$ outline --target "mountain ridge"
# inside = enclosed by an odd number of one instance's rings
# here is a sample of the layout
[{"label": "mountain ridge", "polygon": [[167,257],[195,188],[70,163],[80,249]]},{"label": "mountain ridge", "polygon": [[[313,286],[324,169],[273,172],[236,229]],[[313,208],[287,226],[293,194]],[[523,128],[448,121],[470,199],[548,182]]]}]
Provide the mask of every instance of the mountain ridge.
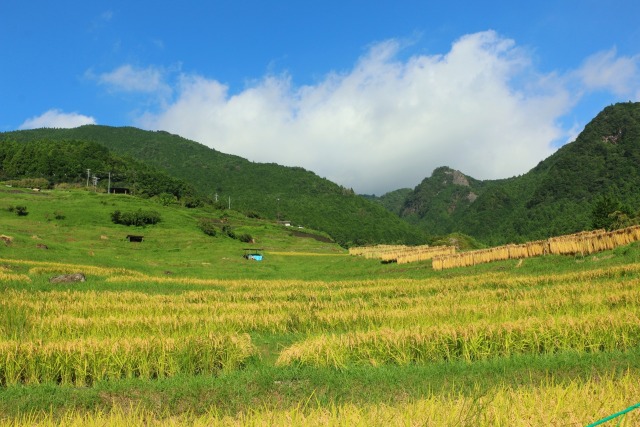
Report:
[{"label": "mountain ridge", "polygon": [[392,243],[421,244],[425,242],[427,237],[424,233],[377,204],[355,195],[353,191],[334,183],[300,167],[289,167],[268,163],[255,163],[237,156],[222,153],[198,143],[164,131],[147,131],[131,127],[114,127],[99,125],[86,125],[77,128],[67,129],[37,129],[0,133],[0,140],[21,142],[36,141],[86,141],[99,144],[119,155],[127,156],[161,169],[169,175],[189,183],[200,195],[220,205],[251,214],[275,219],[288,220],[294,223],[327,232],[338,242],[345,246],[357,244]]},{"label": "mountain ridge", "polygon": [[451,233],[464,233],[486,244],[500,244],[542,239],[592,228],[594,207],[602,197],[616,200],[633,210],[640,208],[640,121],[640,103],[629,102],[607,106],[589,123],[574,141],[565,145],[523,175],[497,180],[479,180],[446,166],[439,167],[413,189],[400,189],[381,196],[356,196],[352,190],[336,184],[302,168],[282,166],[271,163],[255,163],[235,155],[224,154],[201,144],[164,131],[145,131],[137,128],[88,125],[72,129],[40,129],[0,133],[0,140],[28,141],[33,140],[71,140],[95,142],[116,153],[159,168],[170,176],[186,181],[202,196],[246,213],[276,219],[283,219],[326,232],[345,246],[378,243],[416,244]]},{"label": "mountain ridge", "polygon": [[[637,210],[640,206],[640,195],[636,190],[640,185],[640,103],[629,102],[612,105],[605,108],[587,125],[574,142],[568,143],[523,175],[497,180],[476,180],[459,171],[444,167],[438,168],[406,195],[399,215],[432,235],[462,232],[489,244],[499,244],[547,238],[554,235],[567,234],[591,228],[591,213],[599,197],[612,197]],[[469,185],[460,185],[463,176]],[[458,183],[454,182],[454,176],[458,176]]]}]

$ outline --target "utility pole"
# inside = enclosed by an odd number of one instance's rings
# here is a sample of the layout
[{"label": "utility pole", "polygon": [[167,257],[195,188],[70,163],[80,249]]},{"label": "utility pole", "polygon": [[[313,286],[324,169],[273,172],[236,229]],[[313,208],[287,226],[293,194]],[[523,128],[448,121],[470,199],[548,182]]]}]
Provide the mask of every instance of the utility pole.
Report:
[{"label": "utility pole", "polygon": [[217,204],[218,200],[218,195],[219,194],[215,193],[215,201]]},{"label": "utility pole", "polygon": [[97,188],[97,183],[99,179],[98,177],[94,175],[92,178],[93,180],[94,193],[95,192],[97,191],[96,186]]},{"label": "utility pole", "polygon": [[111,172],[109,172],[108,175],[108,194],[110,194],[111,177]]},{"label": "utility pole", "polygon": [[231,199],[229,195],[229,211],[231,208]]},{"label": "utility pole", "polygon": [[86,187],[90,186],[89,185],[90,173],[90,169],[87,169],[87,180]]}]

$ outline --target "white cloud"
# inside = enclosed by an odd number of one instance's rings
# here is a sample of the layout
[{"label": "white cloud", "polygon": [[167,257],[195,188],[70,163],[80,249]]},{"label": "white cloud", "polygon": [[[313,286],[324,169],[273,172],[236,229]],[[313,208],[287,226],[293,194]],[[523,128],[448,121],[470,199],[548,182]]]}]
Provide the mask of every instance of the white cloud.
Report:
[{"label": "white cloud", "polygon": [[638,98],[640,94],[640,56],[617,56],[616,48],[600,52],[588,57],[577,73],[583,84],[589,90],[605,90],[613,92],[616,95],[624,97],[633,97]]},{"label": "white cloud", "polygon": [[56,109],[51,109],[39,116],[33,117],[26,120],[19,126],[20,130],[26,129],[47,128],[73,128],[89,124],[96,124],[96,120],[92,117],[76,113],[64,113],[63,111]]},{"label": "white cloud", "polygon": [[[585,88],[603,87],[618,90],[614,79],[605,72],[607,63],[625,76],[628,84],[636,74],[628,58],[617,58],[610,52],[587,61],[581,72],[562,76],[552,73],[542,74],[534,68],[529,53],[491,30],[465,36],[454,42],[449,52],[437,55],[415,55],[405,60],[398,59],[401,43],[392,40],[376,44],[346,72],[331,72],[316,84],[296,88],[289,75],[267,76],[236,94],[231,94],[228,87],[215,80],[195,75],[181,75],[174,100],[158,113],[146,112],[135,123],[142,128],[167,130],[197,141],[223,152],[239,155],[254,161],[304,167],[360,193],[381,193],[403,187],[414,187],[437,166],[447,165],[479,179],[503,178],[524,173],[554,152],[557,145],[573,135],[574,129],[563,129],[558,122],[578,101],[567,89],[577,78]],[[126,68],[119,75],[129,75]]]},{"label": "white cloud", "polygon": [[164,98],[170,95],[172,91],[170,86],[165,81],[165,73],[162,69],[154,67],[140,68],[127,64],[119,67],[111,72],[94,75],[92,71],[87,72],[87,76],[96,80],[100,84],[106,86],[111,90],[117,92],[139,93],[159,95]]}]

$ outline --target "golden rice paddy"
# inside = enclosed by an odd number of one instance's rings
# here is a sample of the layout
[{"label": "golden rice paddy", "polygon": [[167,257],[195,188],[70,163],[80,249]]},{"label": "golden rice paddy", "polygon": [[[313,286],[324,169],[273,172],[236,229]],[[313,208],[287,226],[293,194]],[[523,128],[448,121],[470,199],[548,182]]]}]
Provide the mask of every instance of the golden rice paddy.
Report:
[{"label": "golden rice paddy", "polygon": [[[283,369],[309,368],[345,370],[358,366],[370,367],[465,363],[522,356],[549,357],[562,353],[583,354],[626,352],[640,347],[640,263],[555,274],[525,275],[508,272],[422,279],[386,279],[327,281],[278,280],[224,280],[181,277],[151,276],[128,270],[1,259],[0,284],[12,282],[12,286],[0,286],[0,388],[45,384],[72,387],[92,387],[100,382],[134,378],[149,381],[180,375],[216,376],[262,362],[251,334],[276,334],[296,337],[280,348],[275,364]],[[88,411],[59,414],[25,414],[21,419],[0,419],[9,425],[121,425],[125,424],[224,425],[412,425],[412,419],[427,425],[581,425],[633,405],[640,394],[638,373],[631,369],[621,377],[577,379],[569,383],[528,384],[521,387],[497,387],[474,399],[468,395],[438,394],[409,401],[367,406],[344,403],[280,410],[264,408],[229,416],[212,411],[166,415],[142,409],[115,406],[107,412]],[[89,279],[109,284],[109,291],[69,286],[34,290],[27,287],[53,274],[83,270]],[[135,288],[139,284],[181,287],[175,292],[152,293]],[[640,421],[637,414],[629,414],[621,425],[634,425]]]}]

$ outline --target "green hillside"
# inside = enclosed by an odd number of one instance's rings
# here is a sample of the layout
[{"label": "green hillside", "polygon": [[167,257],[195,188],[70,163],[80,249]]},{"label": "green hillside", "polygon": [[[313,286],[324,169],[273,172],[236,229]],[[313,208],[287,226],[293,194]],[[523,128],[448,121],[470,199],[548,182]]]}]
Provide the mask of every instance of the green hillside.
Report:
[{"label": "green hillside", "polygon": [[604,198],[615,201],[635,212],[640,208],[640,137],[640,103],[621,103],[606,108],[588,124],[575,141],[566,145],[524,175],[503,180],[479,181],[447,168],[438,168],[406,197],[401,213],[402,217],[434,235],[458,232],[468,234],[488,244],[498,244],[540,239],[555,235],[567,234],[591,228],[593,207]]},{"label": "green hillside", "polygon": [[[188,183],[202,196],[219,206],[250,213],[260,217],[290,221],[295,225],[317,229],[327,232],[338,242],[344,245],[372,243],[398,243],[417,244],[425,241],[424,233],[387,211],[384,207],[355,195],[352,190],[340,186],[301,168],[257,163],[235,156],[224,154],[200,144],[165,132],[151,132],[129,127],[116,128],[104,126],[89,125],[73,129],[41,129],[1,133],[0,138],[4,145],[9,141],[19,142],[36,141],[77,141],[98,143],[120,156],[129,156],[147,165],[160,168],[171,176]],[[6,178],[17,178],[6,174],[9,170],[3,166]],[[106,175],[107,170],[96,171]]]},{"label": "green hillside", "polygon": [[[372,268],[378,268],[378,262],[361,262],[347,255],[344,249],[327,239],[325,234],[309,229],[301,230],[280,225],[275,221],[251,218],[234,211],[222,211],[208,206],[188,208],[175,204],[166,206],[157,199],[142,198],[129,195],[98,193],[83,189],[34,191],[30,189],[0,186],[0,221],[3,225],[1,234],[8,239],[0,242],[0,258],[35,259],[39,261],[64,262],[80,265],[133,269],[155,275],[177,277],[185,276],[227,279],[254,278],[311,278],[323,274],[329,267],[334,275],[364,274]],[[161,220],[155,224],[143,226],[128,226],[114,223],[112,217],[115,210],[124,213],[155,212]],[[260,248],[266,257],[263,262],[249,262],[243,258],[245,248]],[[143,235],[143,243],[131,243],[125,238],[129,235]],[[216,233],[206,234],[201,227],[203,221],[210,224]],[[242,241],[241,236],[250,236],[250,242]],[[18,214],[22,206],[26,215]]]}]

